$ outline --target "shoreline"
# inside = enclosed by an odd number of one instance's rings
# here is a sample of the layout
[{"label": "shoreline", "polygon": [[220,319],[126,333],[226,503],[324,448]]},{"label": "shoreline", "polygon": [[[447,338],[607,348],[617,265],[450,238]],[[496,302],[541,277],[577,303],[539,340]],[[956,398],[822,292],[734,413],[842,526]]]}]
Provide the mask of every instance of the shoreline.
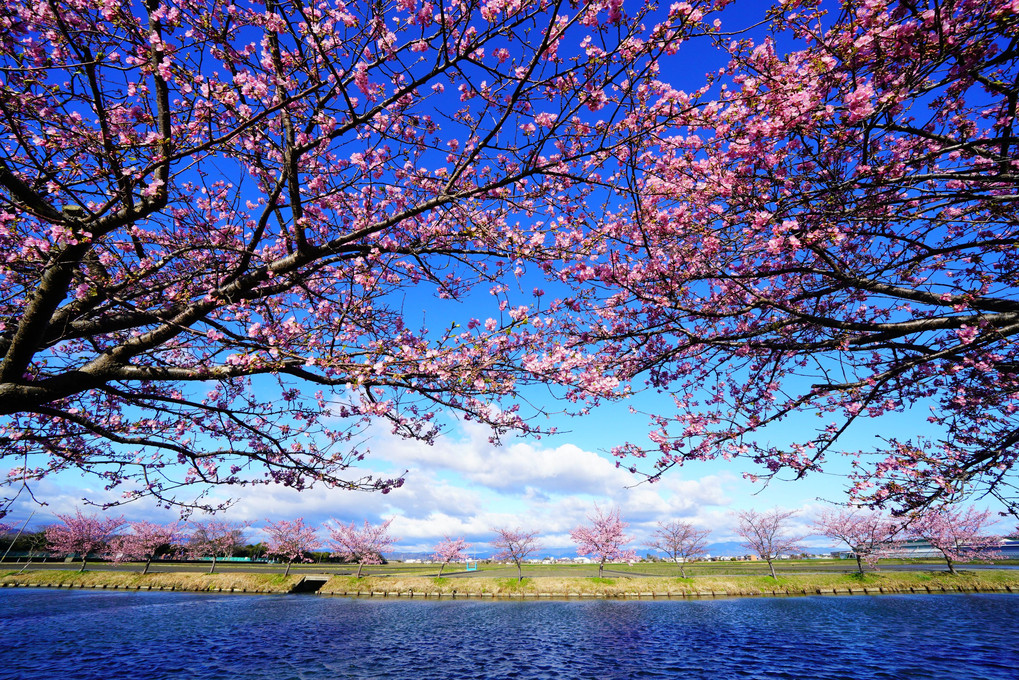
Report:
[{"label": "shoreline", "polygon": [[939,594],[952,593],[1019,593],[1019,574],[1003,570],[964,571],[957,575],[927,572],[869,573],[862,577],[855,575],[822,576],[793,574],[780,576],[777,582],[768,576],[675,578],[665,577],[635,578],[527,578],[523,580],[477,577],[466,579],[443,578],[355,577],[308,574],[285,576],[278,574],[200,574],[181,572],[151,573],[53,570],[18,574],[9,572],[0,576],[0,587],[205,593],[218,594],[301,594],[325,597],[430,599],[559,600],[623,599],[628,600],[703,599],[745,597],[779,597],[823,595]]}]

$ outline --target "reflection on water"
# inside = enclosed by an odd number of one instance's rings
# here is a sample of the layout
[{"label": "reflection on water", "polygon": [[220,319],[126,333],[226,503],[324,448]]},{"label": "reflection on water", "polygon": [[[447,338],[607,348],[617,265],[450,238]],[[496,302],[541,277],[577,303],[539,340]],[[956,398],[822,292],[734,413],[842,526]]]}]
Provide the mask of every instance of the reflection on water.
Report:
[{"label": "reflection on water", "polygon": [[879,679],[1016,680],[1019,663],[1019,597],[1012,595],[849,596],[675,601],[496,602],[462,601],[358,600],[304,596],[256,596],[3,589],[0,593],[0,678],[97,678],[318,680],[352,678],[474,679],[543,678]]}]

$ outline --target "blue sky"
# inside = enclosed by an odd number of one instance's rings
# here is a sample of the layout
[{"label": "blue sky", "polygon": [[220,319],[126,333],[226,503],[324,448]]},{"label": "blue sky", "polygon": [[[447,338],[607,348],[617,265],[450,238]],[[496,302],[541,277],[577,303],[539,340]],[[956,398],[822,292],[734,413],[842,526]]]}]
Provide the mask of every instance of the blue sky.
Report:
[{"label": "blue sky", "polygon": [[[643,418],[623,415],[625,404],[615,404],[563,423],[572,431],[537,440],[530,438],[509,438],[500,445],[490,444],[486,427],[471,423],[457,425],[433,446],[399,439],[382,427],[367,433],[374,452],[360,471],[384,474],[407,472],[406,484],[388,495],[318,488],[298,493],[281,487],[230,488],[237,502],[223,517],[252,523],[251,540],[260,539],[259,528],[266,520],[302,518],[319,527],[331,519],[360,522],[394,518],[391,529],[401,551],[429,552],[443,535],[467,537],[481,555],[487,554],[492,527],[519,527],[539,532],[544,547],[557,551],[572,547],[568,530],[584,522],[595,506],[618,507],[634,538],[631,545],[641,554],[658,521],[682,519],[712,531],[710,542],[735,541],[733,511],[748,508],[766,510],[775,507],[801,511],[791,530],[809,535],[811,518],[821,509],[843,500],[844,479],[837,474],[816,475],[801,481],[772,480],[768,485],[746,481],[741,473],[753,469],[740,461],[702,462],[671,470],[659,483],[649,484],[618,467],[606,450],[625,437],[644,437]],[[49,504],[38,510],[31,524],[38,525],[54,521],[54,513],[73,511],[84,493],[98,499],[107,496],[96,479],[51,478],[37,486],[37,495]],[[175,520],[174,512],[156,509],[148,502],[138,502],[113,511],[132,519]],[[27,503],[20,503],[9,519],[25,519],[30,511]],[[820,548],[831,545],[825,538],[811,537],[803,543]],[[846,462],[835,460],[832,471],[846,471]],[[872,437],[874,432],[861,432],[857,437]]]},{"label": "blue sky", "polygon": [[[693,464],[670,471],[658,484],[648,484],[617,466],[607,450],[628,440],[647,445],[647,417],[628,414],[629,401],[597,407],[589,415],[551,422],[564,431],[542,439],[508,439],[500,446],[489,444],[487,430],[471,423],[452,423],[448,433],[433,446],[397,439],[382,426],[367,433],[373,453],[358,474],[396,475],[408,470],[405,486],[387,495],[319,488],[299,493],[276,487],[229,488],[237,500],[226,518],[252,522],[256,529],[266,520],[302,518],[316,526],[331,520],[376,522],[393,516],[392,533],[398,537],[401,551],[429,551],[443,535],[464,536],[484,552],[493,527],[507,526],[538,530],[544,545],[554,549],[570,547],[569,529],[583,522],[597,502],[604,507],[618,506],[635,539],[632,545],[640,553],[659,520],[685,519],[713,532],[710,541],[734,541],[732,511],[747,508],[763,510],[775,507],[801,511],[794,532],[808,534],[810,517],[831,502],[842,502],[848,460],[830,460],[829,474],[816,474],[802,481],[773,480],[767,485],[747,481],[742,474],[762,472],[745,461],[716,461]],[[110,497],[98,480],[64,476],[42,481],[35,489],[37,498],[48,504],[38,509],[32,521],[37,526],[55,521],[55,514],[73,511],[84,495],[97,500]],[[842,443],[842,448],[874,448],[876,435],[908,435],[923,428],[925,413],[915,412],[858,425]],[[721,64],[709,50],[691,53],[684,49],[675,73],[661,73],[663,79],[679,80],[677,86],[697,87],[702,73]],[[427,301],[427,323],[435,329],[445,327],[445,314],[463,322],[472,316],[487,317],[494,311]],[[807,415],[771,427],[767,435],[777,444],[789,442],[821,423]],[[137,502],[119,510],[129,519],[173,520],[175,512],[156,509],[151,502]],[[631,400],[643,411],[673,410],[666,395],[642,394]],[[770,3],[748,2],[739,4],[747,25]],[[8,520],[26,520],[34,506],[21,498]],[[828,543],[816,537],[806,543],[820,546]]]}]

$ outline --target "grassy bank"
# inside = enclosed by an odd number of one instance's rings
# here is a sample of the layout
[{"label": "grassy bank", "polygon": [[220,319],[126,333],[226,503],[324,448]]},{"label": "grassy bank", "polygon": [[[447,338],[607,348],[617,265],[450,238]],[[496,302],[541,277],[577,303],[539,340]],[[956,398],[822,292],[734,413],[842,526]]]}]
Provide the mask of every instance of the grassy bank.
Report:
[{"label": "grassy bank", "polygon": [[[371,576],[359,579],[349,576],[331,576],[318,592],[322,595],[408,597],[552,597],[635,598],[754,596],[771,595],[977,592],[1019,592],[1019,571],[979,570],[952,575],[944,572],[907,572],[855,574],[784,574],[777,580],[760,575],[691,578],[657,577],[581,578],[563,577],[526,578],[520,583],[514,578],[433,578],[409,576]],[[304,577],[298,575],[235,573],[215,574],[179,573],[148,574],[101,571],[40,571],[20,574],[13,572],[0,573],[0,584],[7,586],[59,587],[214,592],[287,593]]]},{"label": "grassy bank", "polygon": [[243,573],[231,573],[213,574],[174,572],[142,574],[136,572],[48,570],[20,573],[12,571],[4,572],[0,576],[0,584],[7,586],[24,586],[142,590],[168,590],[214,592],[288,593],[301,579],[300,575],[285,577],[281,574]]},{"label": "grassy bank", "polygon": [[792,574],[780,576],[778,580],[765,576],[744,576],[681,578],[656,577],[586,578],[526,578],[520,583],[514,578],[496,579],[482,578],[456,579],[381,577],[361,578],[333,577],[320,589],[322,594],[357,595],[483,597],[653,597],[736,596],[901,592],[1019,592],[1019,572],[989,570],[952,575],[939,572],[904,572],[858,575],[836,574]]}]

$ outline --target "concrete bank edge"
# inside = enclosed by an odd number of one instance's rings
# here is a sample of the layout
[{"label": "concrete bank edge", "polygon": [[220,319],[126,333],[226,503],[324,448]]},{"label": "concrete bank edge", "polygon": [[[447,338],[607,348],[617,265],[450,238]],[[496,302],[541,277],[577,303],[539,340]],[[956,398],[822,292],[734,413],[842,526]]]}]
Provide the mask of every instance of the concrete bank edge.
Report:
[{"label": "concrete bank edge", "polygon": [[[954,593],[1019,593],[1019,586],[984,586],[954,585],[899,588],[867,586],[806,589],[791,589],[777,588],[770,591],[753,592],[739,591],[646,592],[601,593],[555,592],[484,593],[427,591],[385,591],[377,590],[319,591],[305,595],[324,597],[375,598],[393,598],[447,600],[464,599],[516,600],[590,600],[601,599],[624,600],[661,600],[754,597],[779,597],[825,595],[937,594]],[[2,581],[0,587],[41,588],[54,589],[180,592],[227,594],[293,594],[285,590],[245,588],[191,588],[155,585],[97,584],[82,585],[62,583],[26,583]]]}]

